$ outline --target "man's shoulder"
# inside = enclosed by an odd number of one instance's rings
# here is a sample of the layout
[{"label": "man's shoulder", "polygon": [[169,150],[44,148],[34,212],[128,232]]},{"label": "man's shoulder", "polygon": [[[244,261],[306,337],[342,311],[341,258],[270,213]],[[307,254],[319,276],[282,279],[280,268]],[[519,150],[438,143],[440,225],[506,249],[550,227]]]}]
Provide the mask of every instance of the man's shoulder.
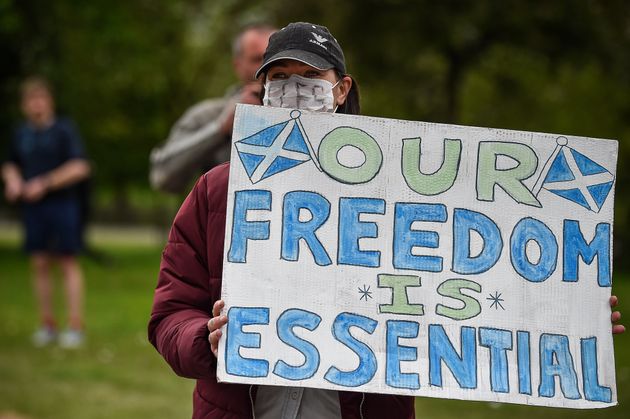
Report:
[{"label": "man's shoulder", "polygon": [[177,121],[173,127],[177,129],[182,129],[186,131],[194,131],[200,127],[218,118],[221,114],[227,103],[227,99],[223,98],[213,98],[209,99],[206,99],[188,108],[184,113]]},{"label": "man's shoulder", "polygon": [[223,97],[217,97],[215,98],[207,98],[196,103],[188,108],[186,112],[201,112],[208,109],[225,104],[227,102],[227,98]]},{"label": "man's shoulder", "polygon": [[174,125],[174,129],[194,130],[220,117],[224,109],[239,90],[236,88],[230,87],[222,97],[207,98],[198,102],[186,109]]},{"label": "man's shoulder", "polygon": [[195,119],[213,117],[218,113],[220,113],[227,103],[229,98],[223,97],[218,98],[208,98],[201,101],[195,104],[190,107],[184,112],[183,117],[185,119],[191,118]]},{"label": "man's shoulder", "polygon": [[222,110],[226,105],[240,90],[239,86],[231,86],[227,89],[225,94],[221,97],[207,98],[189,107],[183,115],[183,118],[189,117],[191,118],[207,116],[211,117]]}]

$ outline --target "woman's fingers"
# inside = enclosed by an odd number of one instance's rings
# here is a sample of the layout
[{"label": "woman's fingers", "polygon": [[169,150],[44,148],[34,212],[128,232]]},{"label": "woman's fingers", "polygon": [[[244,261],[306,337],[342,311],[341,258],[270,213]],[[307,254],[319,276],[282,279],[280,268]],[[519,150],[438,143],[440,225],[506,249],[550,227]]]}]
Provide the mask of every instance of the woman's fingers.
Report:
[{"label": "woman's fingers", "polygon": [[612,322],[616,322],[620,320],[621,318],[621,313],[618,311],[616,311],[611,314],[611,320]]},{"label": "woman's fingers", "polygon": [[621,319],[621,313],[618,311],[616,311],[611,314],[611,321],[613,322],[612,333],[615,334],[620,334],[625,332],[625,326],[623,325],[617,324],[613,324],[617,322]]},{"label": "woman's fingers", "polygon": [[221,328],[227,321],[227,317],[225,315],[221,315],[220,313],[224,306],[224,302],[221,300],[219,300],[214,303],[212,310],[212,318],[208,321],[207,326],[208,329],[211,333],[217,329]]},{"label": "woman's fingers", "polygon": [[211,349],[212,353],[216,356],[218,355],[218,347],[219,341],[222,335],[221,327],[227,323],[227,317],[223,315],[224,316],[215,317],[211,318],[208,323],[208,328],[210,332],[208,339]]},{"label": "woman's fingers", "polygon": [[227,323],[227,316],[220,314],[225,305],[223,300],[218,300],[213,304],[212,313],[213,317],[208,321],[207,326],[210,333],[209,334],[208,340],[210,344],[211,350],[215,357],[218,355],[218,346],[222,333],[220,329]]},{"label": "woman's fingers", "polygon": [[613,307],[617,306],[618,302],[618,297],[616,295],[612,295],[609,300],[610,306]]},{"label": "woman's fingers", "polygon": [[218,317],[225,304],[223,300],[218,300],[214,303],[213,307],[212,312],[213,317]]},{"label": "woman's fingers", "polygon": [[215,357],[219,356],[218,355],[218,344],[222,334],[220,328],[209,334],[209,339],[211,350]]},{"label": "woman's fingers", "polygon": [[216,317],[213,317],[208,321],[207,326],[208,329],[211,333],[218,329],[219,329],[224,326],[227,322],[227,316],[223,315],[220,315]]},{"label": "woman's fingers", "polygon": [[[615,324],[617,322],[621,319],[621,314],[618,310],[611,313],[611,322],[613,323],[612,330],[612,334],[621,334],[625,332],[625,325]],[[609,298],[609,303],[612,308],[617,306],[619,301],[617,296],[613,295]]]}]

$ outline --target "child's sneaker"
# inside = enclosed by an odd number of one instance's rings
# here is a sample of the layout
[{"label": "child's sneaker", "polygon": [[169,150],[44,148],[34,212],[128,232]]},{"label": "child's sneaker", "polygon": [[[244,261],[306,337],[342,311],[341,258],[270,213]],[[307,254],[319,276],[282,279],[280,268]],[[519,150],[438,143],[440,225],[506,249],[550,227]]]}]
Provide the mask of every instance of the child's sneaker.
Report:
[{"label": "child's sneaker", "polygon": [[57,338],[57,334],[56,330],[50,327],[46,326],[42,326],[37,330],[33,334],[31,339],[34,346],[39,347],[43,347],[48,345],[54,342]]},{"label": "child's sneaker", "polygon": [[84,335],[82,331],[73,329],[67,329],[62,332],[59,336],[59,340],[58,342],[60,347],[66,349],[76,349],[82,346],[84,342]]}]

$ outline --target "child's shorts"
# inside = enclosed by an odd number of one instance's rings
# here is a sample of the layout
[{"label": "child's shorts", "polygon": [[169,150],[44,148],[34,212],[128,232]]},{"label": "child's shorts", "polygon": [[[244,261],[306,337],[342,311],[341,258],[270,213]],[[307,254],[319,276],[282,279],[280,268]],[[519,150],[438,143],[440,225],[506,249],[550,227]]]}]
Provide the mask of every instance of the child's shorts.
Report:
[{"label": "child's shorts", "polygon": [[73,199],[45,199],[39,202],[24,205],[24,221],[26,233],[25,244],[26,253],[44,252],[62,255],[75,255],[82,249],[82,226],[81,213],[78,200]]}]

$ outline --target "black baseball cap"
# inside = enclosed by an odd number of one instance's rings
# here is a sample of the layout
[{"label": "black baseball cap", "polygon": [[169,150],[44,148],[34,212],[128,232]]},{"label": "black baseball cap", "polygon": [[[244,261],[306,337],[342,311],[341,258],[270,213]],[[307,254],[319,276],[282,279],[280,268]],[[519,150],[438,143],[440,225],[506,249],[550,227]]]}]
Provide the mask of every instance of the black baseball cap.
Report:
[{"label": "black baseball cap", "polygon": [[291,59],[296,60],[321,70],[335,69],[342,74],[346,74],[345,60],[343,52],[339,44],[326,27],[305,22],[299,22],[290,24],[271,35],[264,57],[262,66],[256,71],[255,78],[259,77],[272,63],[284,59]]}]

